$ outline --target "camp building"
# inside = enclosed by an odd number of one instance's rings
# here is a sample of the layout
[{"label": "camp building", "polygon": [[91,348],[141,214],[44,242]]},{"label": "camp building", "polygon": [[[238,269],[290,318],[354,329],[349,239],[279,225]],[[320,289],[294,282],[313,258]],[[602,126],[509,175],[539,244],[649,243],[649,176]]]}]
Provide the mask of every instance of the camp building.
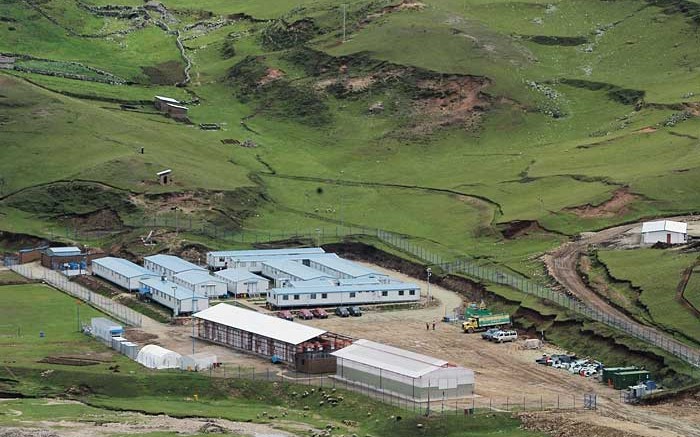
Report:
[{"label": "camp building", "polygon": [[330,353],[336,349],[351,344],[349,338],[319,329],[250,310],[226,304],[219,304],[195,314],[197,338],[285,363],[300,371],[311,373],[335,372],[335,359]]},{"label": "camp building", "polygon": [[332,275],[313,269],[295,261],[287,260],[271,260],[262,262],[262,275],[273,279],[275,287],[280,287],[289,282],[314,280],[321,279],[333,279]]},{"label": "camp building", "polygon": [[139,292],[146,297],[172,310],[175,317],[183,313],[190,313],[200,311],[209,307],[209,299],[205,296],[163,278],[155,278],[140,279],[140,288]]},{"label": "camp building", "polygon": [[269,289],[267,296],[268,306],[274,308],[283,308],[374,304],[416,302],[420,300],[420,287],[415,284],[396,281],[381,283],[375,280],[364,281],[356,280],[314,280],[310,281],[291,282],[283,284],[285,286]]},{"label": "camp building", "polygon": [[140,280],[151,277],[157,277],[157,274],[128,260],[114,257],[105,257],[93,261],[92,266],[92,274],[98,276],[123,288],[130,291],[138,291],[140,287]]},{"label": "camp building", "polygon": [[173,282],[190,290],[193,290],[199,294],[210,298],[215,297],[226,296],[228,295],[227,284],[219,279],[209,274],[209,272],[205,270],[189,270],[173,275]]},{"label": "camp building", "polygon": [[226,283],[228,292],[236,296],[255,296],[260,294],[266,292],[269,287],[269,280],[250,271],[244,268],[230,268],[214,272],[214,277]]},{"label": "camp building", "polygon": [[149,270],[154,272],[162,276],[169,280],[173,279],[174,275],[187,271],[193,270],[206,271],[204,268],[175,256],[169,255],[160,254],[156,255],[150,256],[144,258],[144,267]]},{"label": "camp building", "polygon": [[215,251],[207,253],[207,264],[209,268],[216,270],[230,268],[244,268],[253,272],[261,272],[261,262],[276,259],[303,259],[313,255],[321,254],[325,253],[324,249],[318,247],[313,248],[296,248],[274,249],[250,250]]},{"label": "camp building", "polygon": [[317,256],[311,257],[302,261],[302,264],[311,268],[327,274],[334,278],[343,279],[364,279],[375,278],[381,281],[389,281],[388,275],[384,274],[350,261],[344,259],[334,254],[329,253]]},{"label": "camp building", "polygon": [[377,391],[419,402],[433,400],[461,398],[473,395],[475,383],[473,370],[454,366],[443,360],[367,340],[357,340],[351,345],[330,353],[337,358],[335,378]]}]

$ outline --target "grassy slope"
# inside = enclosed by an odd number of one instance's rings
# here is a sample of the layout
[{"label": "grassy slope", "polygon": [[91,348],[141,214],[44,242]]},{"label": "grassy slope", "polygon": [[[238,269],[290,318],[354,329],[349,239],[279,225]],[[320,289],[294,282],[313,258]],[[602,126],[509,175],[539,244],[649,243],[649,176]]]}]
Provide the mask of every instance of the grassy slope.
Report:
[{"label": "grassy slope", "polygon": [[630,281],[633,286],[641,289],[640,301],[648,310],[655,323],[670,331],[677,333],[692,340],[696,343],[700,342],[700,321],[675,299],[676,288],[681,278],[682,271],[696,261],[698,255],[651,249],[635,249],[622,251],[602,250],[598,252],[598,257],[607,267],[613,277],[619,280]]}]

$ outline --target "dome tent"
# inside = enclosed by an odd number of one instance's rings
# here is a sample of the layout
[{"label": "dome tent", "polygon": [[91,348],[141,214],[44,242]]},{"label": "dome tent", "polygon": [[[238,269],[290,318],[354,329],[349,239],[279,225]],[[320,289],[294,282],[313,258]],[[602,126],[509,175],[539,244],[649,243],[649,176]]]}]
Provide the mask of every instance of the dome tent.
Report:
[{"label": "dome tent", "polygon": [[180,368],[182,357],[180,354],[156,345],[146,345],[137,353],[136,361],[148,368],[155,369]]}]

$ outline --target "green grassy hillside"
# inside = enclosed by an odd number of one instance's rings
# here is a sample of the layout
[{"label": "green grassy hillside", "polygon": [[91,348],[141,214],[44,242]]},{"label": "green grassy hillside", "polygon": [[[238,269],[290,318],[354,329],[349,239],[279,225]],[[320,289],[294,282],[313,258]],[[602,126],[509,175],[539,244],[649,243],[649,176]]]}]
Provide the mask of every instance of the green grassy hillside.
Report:
[{"label": "green grassy hillside", "polygon": [[[0,229],[29,234],[76,239],[112,247],[147,233],[143,226],[180,208],[180,219],[195,229],[215,225],[219,236],[254,231],[273,233],[330,229],[340,225],[364,226],[402,233],[444,254],[481,257],[532,277],[542,270],[535,257],[571,235],[645,217],[699,210],[700,56],[698,49],[700,4],[686,0],[626,0],[622,1],[574,0],[520,2],[500,0],[351,1],[344,7],[329,0],[257,2],[164,0],[161,7],[132,0],[48,0],[26,4],[17,0],[0,4],[0,53],[16,60],[0,73],[0,136],[3,146],[0,164]],[[176,97],[188,105],[191,124],[178,123],[157,113],[149,102],[155,94]],[[94,228],[99,213],[111,218],[101,226],[121,233],[82,234],[77,230]],[[173,168],[173,185],[157,185],[155,172]],[[200,131],[198,123],[218,123],[221,131]],[[530,224],[524,232],[513,230],[525,221]],[[240,147],[248,139],[256,147]]]}]

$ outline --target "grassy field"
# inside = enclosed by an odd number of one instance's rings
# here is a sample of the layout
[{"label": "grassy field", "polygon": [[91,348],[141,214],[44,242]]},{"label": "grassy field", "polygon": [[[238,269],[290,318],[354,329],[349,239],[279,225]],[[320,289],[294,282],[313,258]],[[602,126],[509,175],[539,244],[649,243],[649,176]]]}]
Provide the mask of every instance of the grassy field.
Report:
[{"label": "grassy field", "polygon": [[[16,64],[40,69],[44,74],[13,70],[0,72],[0,138],[4,146],[0,169],[0,230],[113,247],[128,245],[149,232],[143,225],[154,217],[177,214],[188,223],[218,227],[214,239],[188,228],[187,239],[221,248],[251,241],[253,235],[324,231],[324,242],[333,239],[333,229],[342,224],[391,230],[448,258],[471,256],[536,279],[543,276],[538,256],[576,234],[645,218],[699,210],[700,53],[697,49],[697,9],[681,2],[566,0],[548,2],[427,0],[411,7],[387,0],[346,2],[346,39],[343,43],[343,7],[330,0],[258,2],[166,0],[163,14],[132,0],[116,2],[132,8],[122,17],[112,17],[69,0],[46,0],[32,9],[14,1],[0,4],[0,52],[17,57]],[[177,123],[155,112],[147,102],[155,95],[172,96],[187,103],[191,123]],[[603,204],[622,188],[630,194],[629,202],[613,212],[583,215],[574,207]],[[90,215],[111,211],[116,232],[76,232],[91,225]],[[112,76],[125,84],[118,85],[50,75],[80,74],[99,79]],[[532,230],[506,239],[513,222],[532,221]],[[157,185],[155,172],[173,169],[173,185]],[[187,58],[192,61],[191,82],[179,87]],[[199,130],[198,123],[218,123],[220,131]],[[86,3],[101,8],[111,2],[91,0]],[[663,300],[642,302],[651,309]],[[77,189],[69,185],[78,179],[85,185]],[[175,42],[180,35],[184,58]],[[238,146],[249,139],[256,147]]]},{"label": "grassy field", "polygon": [[646,308],[654,323],[675,334],[679,339],[692,342],[696,344],[700,343],[700,320],[676,299],[676,288],[681,279],[682,271],[692,265],[698,259],[697,254],[689,254],[653,249],[622,250],[624,251],[602,250],[598,251],[598,257],[605,265],[614,279],[622,281],[629,281],[633,287],[640,289],[639,301]]}]

